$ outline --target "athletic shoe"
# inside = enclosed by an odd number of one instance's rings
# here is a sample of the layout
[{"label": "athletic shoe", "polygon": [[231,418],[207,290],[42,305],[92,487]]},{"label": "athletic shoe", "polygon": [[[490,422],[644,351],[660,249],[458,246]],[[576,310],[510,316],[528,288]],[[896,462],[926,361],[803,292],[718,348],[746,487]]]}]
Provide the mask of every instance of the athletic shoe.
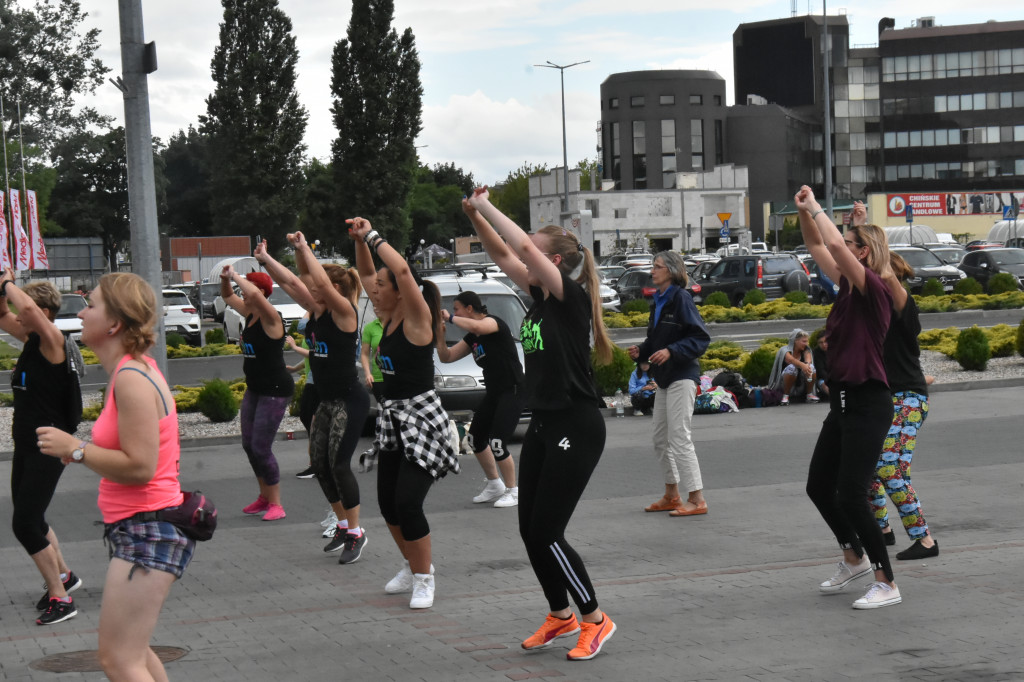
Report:
[{"label": "athletic shoe", "polygon": [[367,543],[366,533],[364,532],[358,536],[350,532],[345,534],[344,549],[338,561],[339,564],[348,564],[355,563],[360,557],[363,550]]},{"label": "athletic shoe", "polygon": [[605,642],[613,635],[617,628],[608,615],[604,614],[603,620],[599,623],[593,623],[581,622],[582,629],[576,647],[567,653],[567,660],[588,660],[594,658],[601,650]]},{"label": "athletic shoe", "polygon": [[310,466],[296,474],[296,477],[300,479],[311,479],[315,477],[315,472],[311,464]]},{"label": "athletic shoe", "polygon": [[807,402],[812,404],[819,403],[820,401],[819,397],[817,395],[811,394],[807,396]]},{"label": "athletic shoe", "polygon": [[413,574],[412,596],[410,602],[410,609],[420,609],[429,608],[433,605],[435,586],[435,581],[433,573],[429,574]]},{"label": "athletic shoe", "polygon": [[322,538],[332,538],[336,536],[336,532],[338,528],[337,524],[326,527],[322,533]]},{"label": "athletic shoe", "polygon": [[915,560],[929,558],[938,556],[939,550],[937,540],[932,547],[924,547],[920,539],[917,539],[909,548],[896,554],[897,560]]},{"label": "athletic shoe", "polygon": [[52,598],[49,602],[45,610],[36,621],[37,625],[50,625],[59,623],[67,620],[77,615],[77,609],[73,601],[64,602],[56,598]]},{"label": "athletic shoe", "polygon": [[894,585],[891,587],[887,584],[883,582],[874,582],[864,596],[856,600],[852,605],[854,609],[872,609],[879,608],[900,603],[902,600],[898,587]]},{"label": "athletic shoe", "polygon": [[269,504],[267,510],[262,519],[264,521],[275,521],[286,517],[285,509],[279,504]]},{"label": "athletic shoe", "polygon": [[497,508],[501,508],[514,507],[518,505],[518,487],[514,488],[507,488],[501,497],[500,496],[493,506]]},{"label": "athletic shoe", "polygon": [[329,553],[338,551],[344,548],[346,540],[346,529],[342,529],[336,525],[334,528],[334,533],[331,540],[323,549],[324,552]]},{"label": "athletic shoe", "polygon": [[788,395],[784,395],[781,400],[781,405],[783,406],[787,406],[790,404],[789,397]]},{"label": "athletic shoe", "polygon": [[473,498],[473,503],[485,503],[494,501],[503,496],[506,491],[506,487],[499,477],[498,479],[488,479],[486,485],[482,492]]},{"label": "athletic shoe", "polygon": [[847,585],[854,580],[870,574],[872,570],[870,562],[865,554],[859,564],[851,566],[844,561],[839,561],[835,574],[828,580],[820,584],[820,591],[827,593],[832,593],[841,591]]},{"label": "athletic shoe", "polygon": [[896,542],[895,533],[893,532],[883,532],[884,542],[886,546],[895,546]]},{"label": "athletic shoe", "polygon": [[[407,592],[412,590],[414,581],[413,577],[414,575],[411,570],[408,561],[404,561],[402,569],[385,585],[385,592],[392,594]],[[434,567],[431,563],[430,569],[430,573],[434,574]]]},{"label": "athletic shoe", "polygon": [[[63,586],[66,593],[69,594],[80,588],[83,584],[80,578],[70,570],[67,575],[67,579],[63,581]],[[36,608],[39,612],[48,608],[50,599],[48,589],[46,584],[43,585],[45,591],[43,597],[36,603]]]},{"label": "athletic shoe", "polygon": [[580,632],[580,626],[574,613],[567,619],[561,619],[549,614],[544,623],[534,634],[522,642],[522,649],[533,650],[549,647],[555,639],[572,636]]},{"label": "athletic shoe", "polygon": [[243,513],[252,515],[254,514],[258,514],[267,510],[271,504],[261,494],[256,500],[242,509]]},{"label": "athletic shoe", "polygon": [[334,510],[330,508],[326,516],[319,524],[323,527],[328,528],[336,526],[339,520]]}]

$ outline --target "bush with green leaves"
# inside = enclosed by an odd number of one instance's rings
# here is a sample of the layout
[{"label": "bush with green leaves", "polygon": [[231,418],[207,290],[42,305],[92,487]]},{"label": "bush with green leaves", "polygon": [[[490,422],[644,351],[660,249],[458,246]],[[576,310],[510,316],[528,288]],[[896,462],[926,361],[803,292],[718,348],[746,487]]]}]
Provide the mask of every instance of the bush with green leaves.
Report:
[{"label": "bush with green leaves", "polygon": [[647,313],[649,312],[650,306],[649,302],[645,299],[634,299],[627,302],[621,306],[621,311],[626,314],[634,312]]},{"label": "bush with green leaves", "polygon": [[239,407],[238,401],[230,385],[221,379],[213,379],[205,383],[197,398],[196,406],[200,412],[213,422],[224,422],[231,421],[237,415]]},{"label": "bush with green leaves", "polygon": [[227,342],[226,336],[222,327],[216,327],[206,331],[205,336],[205,342],[208,344],[223,344]]},{"label": "bush with green leaves", "polygon": [[591,351],[591,360],[597,385],[603,396],[613,395],[617,390],[621,390],[625,393],[628,392],[629,377],[636,364],[626,351],[617,346],[613,345],[611,362],[606,365],[602,365],[597,362],[595,351]]},{"label": "bush with green leaves", "polygon": [[288,414],[293,417],[297,417],[300,416],[301,410],[301,399],[306,386],[306,376],[301,376],[295,383],[293,396],[288,409]]},{"label": "bush with green leaves", "polygon": [[766,302],[767,299],[765,293],[760,289],[754,289],[747,291],[743,298],[742,302],[744,306],[749,305],[758,305]]},{"label": "bush with green leaves", "polygon": [[944,286],[939,279],[932,277],[925,281],[922,287],[920,294],[922,296],[940,296],[945,293]]},{"label": "bush with green leaves", "polygon": [[967,277],[954,284],[953,293],[963,295],[982,294],[984,290],[981,284],[975,279],[971,277]]},{"label": "bush with green leaves", "polygon": [[726,293],[721,291],[716,291],[707,296],[703,301],[703,305],[708,306],[713,306],[730,307],[731,303]]},{"label": "bush with green leaves", "polygon": [[1007,292],[1017,291],[1019,288],[1018,279],[1008,272],[1001,272],[995,274],[989,279],[987,288],[990,295],[995,295]]},{"label": "bush with green leaves", "polygon": [[805,304],[809,302],[809,299],[807,293],[803,291],[798,290],[787,292],[784,297],[784,300],[796,304]]},{"label": "bush with green leaves", "polygon": [[958,336],[954,358],[963,369],[980,371],[985,369],[988,361],[991,357],[991,351],[987,335],[984,330],[975,325],[969,328],[962,330]]},{"label": "bush with green leaves", "polygon": [[186,339],[180,334],[176,332],[171,332],[166,335],[166,345],[169,347],[188,346]]},{"label": "bush with green leaves", "polygon": [[764,386],[768,381],[774,361],[777,349],[773,350],[766,346],[762,346],[750,354],[742,368],[741,373],[751,386]]},{"label": "bush with green leaves", "polygon": [[1015,339],[1015,348],[1018,355],[1024,357],[1024,318],[1017,327]]},{"label": "bush with green leaves", "polygon": [[729,371],[740,372],[747,355],[742,346],[734,341],[724,340],[718,340],[710,343],[705,353],[700,359],[701,372],[717,369],[724,369]]}]

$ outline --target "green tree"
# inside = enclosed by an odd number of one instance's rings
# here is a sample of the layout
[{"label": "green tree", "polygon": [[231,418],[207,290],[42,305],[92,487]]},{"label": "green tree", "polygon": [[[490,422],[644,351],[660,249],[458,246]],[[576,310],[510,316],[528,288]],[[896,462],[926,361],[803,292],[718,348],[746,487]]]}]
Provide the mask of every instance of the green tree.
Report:
[{"label": "green tree", "polygon": [[434,184],[440,186],[453,185],[461,189],[464,195],[470,196],[475,188],[476,184],[472,173],[466,174],[463,169],[457,166],[452,162],[444,164],[435,164],[431,170],[432,177]]},{"label": "green tree", "polygon": [[161,228],[172,236],[202,236],[211,234],[212,227],[210,181],[207,165],[207,138],[190,125],[187,130],[181,130],[172,135],[167,146],[161,153],[168,185],[166,205],[160,219]]},{"label": "green tree", "polygon": [[303,167],[304,185],[304,199],[300,213],[298,227],[310,241],[318,239],[321,243],[317,252],[331,253],[342,249],[348,240],[347,232],[340,216],[336,213],[333,171],[330,163],[326,163],[314,158]]},{"label": "green tree", "polygon": [[595,187],[597,190],[601,190],[601,179],[597,169],[598,167],[598,161],[596,157],[593,159],[584,159],[578,162],[576,166],[581,172],[580,187],[582,191],[589,191],[591,186],[591,177],[594,177]]},{"label": "green tree", "polygon": [[359,215],[366,218],[398,248],[406,244],[410,224],[408,201],[417,168],[417,158],[414,142],[421,129],[422,91],[419,74],[420,64],[412,31],[408,28],[400,35],[392,28],[394,5],[393,0],[354,0],[347,36],[335,45],[332,58],[332,115],[339,135],[331,145],[339,216],[347,218]]},{"label": "green tree", "polygon": [[88,107],[76,107],[75,96],[95,92],[109,70],[95,55],[98,48],[99,29],[81,32],[81,26],[86,16],[77,0],[38,0],[29,8],[26,3],[0,0],[0,81],[3,85],[4,111],[3,127],[6,131],[16,130],[17,110],[15,102],[20,101],[25,144],[39,145],[48,151],[62,138],[93,125],[105,126],[109,120]]},{"label": "green tree", "polygon": [[547,173],[548,169],[546,163],[536,166],[525,161],[521,167],[510,172],[504,181],[492,189],[492,201],[496,207],[508,216],[521,227],[526,230],[530,230],[529,189],[528,182],[530,176]]},{"label": "green tree", "polygon": [[207,114],[200,117],[200,132],[208,136],[208,162],[213,233],[225,235],[262,235],[276,251],[285,245],[285,234],[293,230],[297,219],[296,207],[302,198],[302,161],[306,146],[302,142],[308,115],[299,102],[295,86],[298,53],[290,19],[279,9],[277,0],[222,0],[224,16],[211,67],[215,90],[207,99]]}]

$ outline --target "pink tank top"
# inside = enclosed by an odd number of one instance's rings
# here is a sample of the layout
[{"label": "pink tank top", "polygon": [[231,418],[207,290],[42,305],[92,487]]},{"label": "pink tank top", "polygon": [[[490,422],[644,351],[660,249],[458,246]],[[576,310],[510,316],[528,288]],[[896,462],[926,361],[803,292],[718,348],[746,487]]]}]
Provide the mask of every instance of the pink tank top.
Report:
[{"label": "pink tank top", "polygon": [[[159,420],[159,451],[157,468],[154,477],[146,484],[132,485],[120,484],[102,477],[99,488],[98,505],[105,523],[110,523],[130,517],[139,512],[154,511],[182,504],[183,498],[178,479],[180,447],[176,406],[172,400],[167,406],[169,413]],[[118,413],[114,390],[116,378],[126,362],[131,359],[131,355],[124,355],[110,379],[107,399],[92,431],[92,442],[99,447],[117,450],[121,449],[118,428]],[[142,357],[159,375],[155,361],[147,356]]]}]

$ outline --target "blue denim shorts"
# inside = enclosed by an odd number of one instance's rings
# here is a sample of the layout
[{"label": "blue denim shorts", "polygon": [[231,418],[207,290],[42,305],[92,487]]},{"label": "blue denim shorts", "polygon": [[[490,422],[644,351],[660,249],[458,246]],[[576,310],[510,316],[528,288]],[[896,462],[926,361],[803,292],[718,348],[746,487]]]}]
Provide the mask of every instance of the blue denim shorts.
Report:
[{"label": "blue denim shorts", "polygon": [[138,521],[128,518],[106,525],[104,539],[108,546],[109,556],[118,558],[133,564],[129,579],[136,568],[153,569],[170,573],[180,579],[193,556],[195,548],[195,541],[185,536],[173,524],[163,521]]}]

